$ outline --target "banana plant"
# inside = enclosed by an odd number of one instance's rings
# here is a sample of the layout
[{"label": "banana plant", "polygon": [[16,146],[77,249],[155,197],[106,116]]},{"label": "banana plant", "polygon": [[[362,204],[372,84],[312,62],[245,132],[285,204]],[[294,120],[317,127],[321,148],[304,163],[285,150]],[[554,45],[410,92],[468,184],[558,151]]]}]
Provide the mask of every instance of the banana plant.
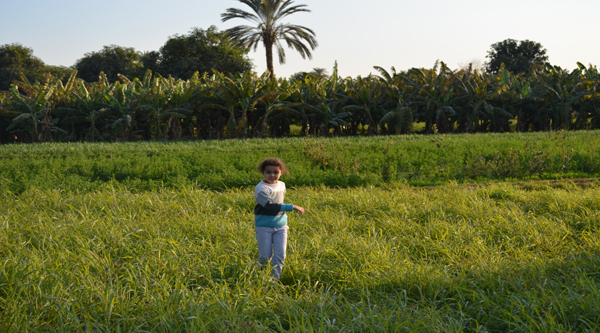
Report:
[{"label": "banana plant", "polygon": [[597,68],[591,65],[588,67],[584,66],[582,63],[578,62],[578,66],[582,73],[582,81],[580,87],[583,93],[580,99],[579,108],[575,125],[579,129],[587,129],[588,127],[595,128],[600,128],[600,74]]},{"label": "banana plant", "polygon": [[301,105],[301,103],[296,103],[285,100],[300,88],[301,83],[297,81],[291,83],[286,80],[277,80],[273,79],[265,88],[270,95],[263,100],[264,112],[258,121],[260,124],[257,128],[256,137],[263,137],[268,134],[268,124],[269,118],[279,111],[284,111]]},{"label": "banana plant", "polygon": [[363,118],[362,122],[368,124],[368,133],[378,135],[380,134],[377,118],[380,118],[384,111],[382,105],[383,96],[380,83],[372,77],[363,78],[359,76],[355,80],[351,81],[346,91],[342,93],[342,98],[346,98],[348,104],[343,109],[352,113],[354,118],[359,117]]},{"label": "banana plant", "polygon": [[248,131],[248,113],[253,112],[258,103],[272,95],[272,94],[264,88],[269,84],[270,79],[268,73],[263,74],[260,78],[253,73],[249,71],[228,76],[220,75],[216,76],[213,82],[212,92],[206,97],[207,103],[203,104],[203,108],[212,108],[221,109],[227,111],[229,115],[228,133],[232,137],[247,137]]},{"label": "banana plant", "polygon": [[459,100],[464,98],[464,96],[456,95],[452,83],[455,78],[455,74],[442,62],[436,62],[434,68],[429,70],[413,68],[404,76],[407,84],[411,86],[417,93],[409,106],[417,110],[417,119],[425,122],[426,126],[426,132],[434,133],[434,124],[440,132],[448,132],[453,129],[449,119],[456,116],[457,112],[455,106]]},{"label": "banana plant", "polygon": [[118,131],[121,139],[130,140],[132,139],[135,122],[134,121],[135,114],[140,111],[149,109],[151,106],[144,104],[139,104],[136,92],[136,84],[140,84],[134,81],[124,80],[124,83],[116,82],[110,87],[105,97],[105,105],[108,110],[109,114],[112,118],[111,128]]},{"label": "banana plant", "polygon": [[317,135],[318,128],[317,121],[314,112],[314,106],[321,103],[323,96],[327,96],[327,92],[333,84],[328,83],[327,79],[323,77],[307,76],[300,83],[298,89],[294,90],[288,100],[297,105],[286,110],[285,115],[291,119],[297,124],[301,126],[301,133],[306,136],[313,135]]},{"label": "banana plant", "polygon": [[464,132],[480,131],[482,127],[486,128],[488,124],[492,127],[498,128],[504,124],[498,124],[502,119],[507,120],[514,116],[503,108],[493,103],[508,90],[508,76],[510,73],[504,69],[501,76],[505,78],[497,83],[492,82],[490,76],[483,74],[476,70],[472,73],[463,71],[461,76],[457,77],[455,81],[458,85],[460,93],[465,97],[461,108],[458,108],[459,114],[458,118],[459,126],[459,131]]},{"label": "banana plant", "polygon": [[224,83],[227,79],[224,75],[215,73],[215,74],[210,82],[210,89],[204,99],[204,103],[201,104],[200,109],[217,109],[226,111],[229,117],[227,128],[227,133],[224,133],[226,137],[237,137],[236,124],[236,109],[238,102],[237,100],[227,95],[227,83]]},{"label": "banana plant", "polygon": [[409,106],[410,100],[414,97],[416,90],[410,89],[404,83],[401,76],[397,73],[394,67],[391,68],[391,73],[379,66],[373,66],[380,74],[379,80],[384,88],[384,94],[382,106],[387,112],[384,113],[379,122],[379,124],[383,129],[387,124],[388,134],[403,133],[403,134],[411,132],[414,119],[413,111]]},{"label": "banana plant", "polygon": [[410,107],[406,106],[401,98],[399,98],[396,103],[396,107],[394,109],[390,110],[381,117],[379,124],[382,128],[386,125],[391,129],[387,131],[390,134],[400,133],[403,134],[410,133],[412,130],[412,125],[414,121],[413,113]]},{"label": "banana plant", "polygon": [[85,137],[93,142],[102,135],[98,130],[97,125],[98,121],[104,118],[108,115],[108,109],[104,102],[105,96],[105,92],[99,85],[89,85],[80,79],[77,81],[76,88],[72,91],[68,92],[71,99],[66,105],[68,106],[57,108],[65,116],[61,121],[66,124],[89,124],[89,130],[86,131]]},{"label": "banana plant", "polygon": [[543,72],[534,72],[533,78],[535,83],[540,87],[542,96],[546,103],[545,108],[548,112],[552,123],[551,128],[556,129],[561,128],[566,130],[570,129],[573,121],[573,107],[580,99],[586,95],[586,91],[582,89],[581,69],[575,69],[570,73],[557,66],[547,65]]},{"label": "banana plant", "polygon": [[[56,96],[55,93],[58,87],[59,80],[43,85],[30,83],[26,77],[22,75],[22,81],[17,84],[13,84],[9,90],[10,95],[8,103],[9,109],[8,115],[13,118],[12,124],[8,126],[7,131],[20,132],[24,131],[32,137],[32,141],[44,142],[51,139],[51,132],[59,131],[65,132],[56,126],[59,119],[52,120],[51,116],[51,112],[53,108],[53,100]],[[26,92],[22,95],[19,90],[19,85]]]},{"label": "banana plant", "polygon": [[167,78],[157,77],[150,79],[147,74],[141,86],[143,88],[140,97],[142,104],[148,106],[144,108],[150,112],[154,123],[154,138],[157,139],[163,138],[163,126],[166,125],[166,133],[176,125],[178,121],[186,117],[192,111],[184,106],[188,102],[195,92],[190,86],[190,81],[175,80],[174,78]]},{"label": "banana plant", "polygon": [[334,134],[339,134],[340,126],[349,126],[345,119],[352,114],[344,110],[346,99],[330,98],[323,97],[320,106],[317,107],[312,105],[307,105],[313,112],[309,117],[315,118],[313,123],[317,125],[319,136],[327,136],[332,127],[334,130]]}]

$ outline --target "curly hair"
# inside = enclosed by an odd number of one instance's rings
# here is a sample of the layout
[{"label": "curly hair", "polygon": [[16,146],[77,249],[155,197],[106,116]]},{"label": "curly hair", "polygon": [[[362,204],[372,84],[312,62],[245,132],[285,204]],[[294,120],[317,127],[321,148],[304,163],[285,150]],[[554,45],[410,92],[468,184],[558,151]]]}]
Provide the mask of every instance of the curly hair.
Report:
[{"label": "curly hair", "polygon": [[257,170],[262,174],[265,170],[267,166],[274,166],[278,167],[282,174],[288,174],[289,176],[289,172],[287,169],[285,164],[281,159],[272,157],[273,158],[268,158],[263,161],[258,165]]}]

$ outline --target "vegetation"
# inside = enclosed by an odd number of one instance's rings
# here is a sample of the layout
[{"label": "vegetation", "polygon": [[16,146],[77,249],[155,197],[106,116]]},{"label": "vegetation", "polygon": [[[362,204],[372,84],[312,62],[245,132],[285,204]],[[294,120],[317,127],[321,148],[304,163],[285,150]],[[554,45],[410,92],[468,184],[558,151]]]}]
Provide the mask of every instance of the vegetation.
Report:
[{"label": "vegetation", "polygon": [[225,189],[253,187],[261,178],[255,170],[257,162],[266,157],[279,156],[290,164],[291,176],[285,180],[290,187],[323,185],[333,187],[380,186],[387,184],[433,185],[453,183],[484,183],[492,181],[529,180],[598,177],[600,173],[600,132],[596,131],[556,132],[497,134],[473,134],[422,136],[413,135],[385,137],[308,138],[233,140],[217,141],[115,143],[48,143],[40,145],[0,145],[0,188],[16,194],[23,193],[32,188],[47,189],[59,188],[72,191],[92,191],[106,183],[138,191],[155,190],[166,188],[175,189],[189,187],[220,191]]},{"label": "vegetation", "polygon": [[118,82],[120,74],[130,78],[143,77],[148,69],[165,77],[171,76],[182,79],[189,79],[196,71],[201,73],[217,71],[227,74],[232,74],[252,70],[253,64],[247,56],[248,50],[238,45],[227,37],[225,32],[220,32],[214,25],[205,30],[194,27],[188,35],[176,35],[169,38],[159,51],[140,52],[131,47],[126,47],[114,45],[104,46],[102,50],[87,53],[70,67],[45,65],[42,60],[34,56],[32,49],[18,44],[6,44],[0,46],[0,92],[10,90],[10,85],[18,81],[27,81],[37,84],[42,84],[53,79],[67,80],[74,69],[78,71],[78,77],[89,83],[97,82],[102,72],[110,83]]},{"label": "vegetation", "polygon": [[[267,139],[173,142],[76,143],[12,144],[0,146],[0,259],[0,331],[88,331],[276,331],[340,331],[591,332],[600,330],[598,257],[599,178],[548,182],[488,183],[492,181],[599,176],[598,131],[532,133]],[[279,156],[287,161],[292,175],[283,179],[288,185],[288,201],[305,207],[308,214],[290,216],[291,233],[282,283],[273,287],[268,271],[256,271],[257,252],[253,232],[253,186],[262,178],[255,166],[265,156]],[[447,184],[423,189],[408,185],[437,184]],[[94,106],[80,109],[93,114]]]},{"label": "vegetation", "polygon": [[281,43],[285,41],[288,46],[298,51],[303,58],[312,58],[311,52],[317,45],[314,32],[307,27],[280,22],[288,16],[300,12],[310,12],[305,5],[294,5],[292,0],[237,0],[251,8],[253,12],[248,12],[235,8],[229,8],[222,16],[223,22],[237,18],[245,19],[252,22],[255,26],[237,26],[227,30],[229,36],[245,47],[256,49],[259,44],[263,44],[265,48],[267,68],[272,79],[274,77],[273,56],[273,47],[276,48],[280,64],[285,63],[286,56],[285,51]]},{"label": "vegetation", "polygon": [[546,65],[548,58],[546,51],[541,44],[533,41],[526,40],[522,41],[518,41],[511,39],[492,44],[487,56],[489,59],[486,70],[490,73],[498,73],[502,66],[510,71],[514,73],[528,73],[537,65]]},{"label": "vegetation", "polygon": [[84,57],[78,60],[73,66],[78,72],[78,77],[87,82],[92,82],[97,81],[101,73],[104,73],[109,82],[113,82],[117,81],[120,75],[134,77],[143,75],[144,70],[142,66],[142,55],[133,48],[127,47],[121,47],[115,45],[105,46],[101,51],[86,53]]},{"label": "vegetation", "polygon": [[279,286],[271,287],[268,273],[255,271],[257,254],[252,223],[253,194],[251,189],[231,189],[220,193],[189,188],[134,193],[117,186],[101,186],[91,192],[30,189],[16,197],[4,191],[0,197],[2,209],[0,228],[0,331],[8,331],[149,331],[158,332],[195,331],[337,332],[341,331],[404,332],[458,331],[471,332],[592,332],[600,330],[598,256],[599,187],[582,189],[566,185],[563,189],[540,188],[533,191],[507,185],[494,185],[467,189],[454,185],[426,190],[403,187],[332,189],[321,187],[302,187],[288,190],[288,199],[307,208],[305,216],[290,216],[291,231],[286,266]]},{"label": "vegetation", "polygon": [[[508,40],[492,45],[486,73],[469,67],[453,71],[440,61],[432,69],[416,68],[401,72],[375,67],[379,76],[340,78],[336,64],[330,76],[322,67],[287,79],[274,77],[272,47],[276,46],[281,64],[285,61],[283,41],[306,57],[317,45],[312,29],[280,22],[290,14],[310,11],[292,0],[239,0],[254,12],[229,8],[222,19],[244,18],[257,26],[239,26],[222,33],[213,27],[170,38],[160,51],[142,53],[115,45],[87,54],[71,69],[46,65],[27,48],[17,44],[0,46],[0,142],[0,175],[0,332],[92,331],[138,332],[315,332],[595,332],[600,330],[599,220],[600,214],[600,101],[598,69],[590,64],[570,71],[550,65],[540,43]],[[307,208],[307,214],[290,217],[291,233],[286,264],[280,283],[272,282],[269,272],[256,270],[257,251],[253,231],[253,187],[260,179],[255,163],[268,156],[283,157],[290,169],[287,200]],[[261,76],[252,72],[247,49],[264,44],[269,72]]]},{"label": "vegetation", "polygon": [[225,32],[220,32],[214,25],[205,30],[194,27],[189,34],[172,36],[167,41],[161,48],[159,52],[154,51],[145,54],[143,59],[145,67],[165,77],[172,76],[179,79],[189,79],[196,72],[200,73],[217,71],[226,74],[242,73],[252,69],[252,63],[247,55],[248,50],[239,46],[228,38]]},{"label": "vegetation", "polygon": [[[251,72],[226,75],[222,73],[195,75],[186,80],[160,77],[148,71],[142,79],[121,76],[119,81],[111,83],[106,75],[101,75],[97,82],[88,83],[76,78],[76,72],[64,80],[49,78],[41,83],[33,83],[25,79],[14,86],[9,93],[0,93],[0,124],[6,124],[0,133],[4,142],[71,141],[119,141],[165,139],[209,139],[289,136],[293,125],[301,128],[295,135],[312,136],[368,135],[386,135],[402,133],[462,133],[599,129],[600,125],[600,76],[596,67],[580,64],[573,72],[552,66],[538,67],[528,75],[514,74],[505,69],[493,75],[470,69],[451,70],[443,63],[437,63],[432,69],[412,69],[402,73],[377,67],[378,76],[340,78],[335,67],[331,75],[309,75],[295,79],[270,79],[268,74],[259,76]],[[44,118],[30,117],[35,108],[22,108],[24,100],[43,101]],[[42,137],[35,133],[35,127],[48,129]]]},{"label": "vegetation", "polygon": [[16,80],[20,79],[22,75],[32,81],[37,81],[41,80],[41,76],[44,71],[46,66],[41,59],[33,55],[33,50],[18,43],[8,44],[0,46],[0,91],[9,89],[11,83]]}]

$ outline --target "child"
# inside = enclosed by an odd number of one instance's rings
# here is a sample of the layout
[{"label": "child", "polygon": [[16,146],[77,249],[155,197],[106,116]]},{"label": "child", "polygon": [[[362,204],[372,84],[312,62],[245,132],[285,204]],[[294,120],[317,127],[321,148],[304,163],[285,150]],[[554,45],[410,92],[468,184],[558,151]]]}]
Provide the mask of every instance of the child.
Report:
[{"label": "child", "polygon": [[258,264],[260,269],[271,260],[272,270],[272,274],[275,280],[279,280],[283,267],[286,254],[287,236],[288,227],[286,211],[298,211],[304,215],[304,208],[291,204],[284,204],[284,197],[286,189],[285,184],[278,180],[283,173],[289,174],[283,161],[277,158],[268,158],[259,164],[258,168],[264,178],[255,188],[255,197],[257,203],[254,210],[256,236],[259,252]]}]

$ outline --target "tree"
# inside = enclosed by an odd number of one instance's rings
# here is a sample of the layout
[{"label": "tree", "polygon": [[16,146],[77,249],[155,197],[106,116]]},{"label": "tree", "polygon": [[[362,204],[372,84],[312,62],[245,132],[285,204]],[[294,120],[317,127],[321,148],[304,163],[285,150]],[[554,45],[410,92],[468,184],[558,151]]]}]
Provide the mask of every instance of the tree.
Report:
[{"label": "tree", "polygon": [[537,64],[544,64],[548,61],[548,57],[546,51],[541,44],[536,42],[527,40],[521,41],[510,39],[504,41],[492,44],[487,56],[490,60],[486,64],[486,71],[491,74],[496,74],[500,68],[502,63],[504,63],[505,68],[511,72],[516,74],[521,73],[527,73]]},{"label": "tree", "polygon": [[77,60],[74,66],[78,71],[78,76],[87,82],[93,82],[97,81],[101,72],[104,72],[110,82],[114,82],[118,80],[118,75],[120,74],[133,77],[142,75],[144,71],[141,60],[143,55],[133,48],[123,47],[115,45],[109,46],[104,46],[102,50],[95,52],[86,53],[83,58]]},{"label": "tree", "polygon": [[62,66],[45,65],[45,75],[49,78],[55,78],[64,80],[68,79],[73,71],[73,69],[68,67]]},{"label": "tree", "polygon": [[229,36],[248,49],[252,47],[255,51],[258,45],[261,41],[265,48],[266,54],[267,67],[272,78],[274,76],[273,59],[273,47],[275,46],[277,50],[280,64],[284,64],[286,59],[285,51],[280,41],[285,41],[288,46],[299,52],[303,59],[307,58],[312,59],[311,50],[314,50],[317,45],[315,34],[311,29],[301,26],[285,23],[281,23],[281,20],[290,15],[299,12],[310,12],[305,5],[292,5],[294,0],[237,0],[250,7],[254,13],[247,12],[236,8],[229,8],[226,12],[221,15],[223,22],[236,18],[241,18],[252,22],[257,26],[237,26],[227,30]]},{"label": "tree", "polygon": [[305,80],[306,76],[309,76],[319,78],[324,78],[325,80],[329,79],[328,71],[324,68],[319,68],[315,67],[311,72],[297,72],[293,74],[290,76],[290,80],[298,81],[302,81]]},{"label": "tree", "polygon": [[39,81],[45,69],[45,65],[43,61],[33,55],[33,50],[18,43],[8,44],[0,46],[0,90],[8,90],[13,82],[17,80],[21,80],[21,75],[24,75],[29,81],[34,82]]},{"label": "tree", "polygon": [[203,73],[215,70],[227,74],[242,73],[252,69],[252,62],[247,56],[248,50],[238,45],[227,37],[226,32],[220,32],[214,25],[205,30],[197,28],[192,29],[188,35],[176,35],[172,37],[161,47],[160,52],[150,52],[143,55],[144,66],[164,76],[170,76],[187,80],[196,72]]}]

